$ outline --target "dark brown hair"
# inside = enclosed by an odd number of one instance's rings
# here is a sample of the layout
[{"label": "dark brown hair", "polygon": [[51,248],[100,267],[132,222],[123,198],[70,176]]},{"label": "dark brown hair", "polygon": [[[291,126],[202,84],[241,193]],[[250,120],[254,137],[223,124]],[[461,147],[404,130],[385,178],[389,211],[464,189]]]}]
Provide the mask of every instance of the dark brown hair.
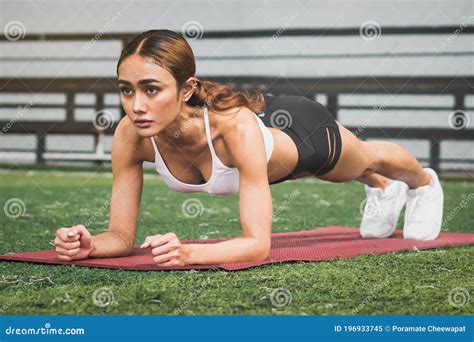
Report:
[{"label": "dark brown hair", "polygon": [[[186,80],[190,77],[195,77],[196,67],[194,54],[190,46],[181,34],[165,29],[151,30],[140,33],[127,42],[122,51],[117,64],[117,74],[120,64],[128,57],[136,54],[140,56],[152,58],[158,65],[164,68],[172,74],[176,81],[178,91],[184,87]],[[252,95],[239,92],[227,85],[221,84],[210,80],[198,79],[197,86],[193,94],[187,103],[192,106],[202,106],[207,104],[210,110],[223,111],[235,107],[246,107],[257,113],[262,112],[265,106],[263,94],[259,91]]]}]

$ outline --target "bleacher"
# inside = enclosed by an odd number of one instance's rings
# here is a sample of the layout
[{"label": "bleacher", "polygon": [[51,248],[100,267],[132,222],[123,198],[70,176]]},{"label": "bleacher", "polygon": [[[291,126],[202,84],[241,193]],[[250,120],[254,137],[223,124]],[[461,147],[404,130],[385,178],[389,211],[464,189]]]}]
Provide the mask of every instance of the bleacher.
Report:
[{"label": "bleacher", "polygon": [[[185,1],[191,14],[185,15],[170,0],[146,5],[157,10],[166,5],[167,9],[155,26],[150,24],[150,18],[132,7],[101,9],[101,22],[79,26],[76,13],[67,33],[55,27],[28,29],[21,39],[13,41],[4,35],[0,43],[0,128],[0,161],[23,154],[32,157],[39,163],[50,161],[106,162],[110,160],[110,147],[114,129],[123,112],[118,99],[115,77],[115,65],[122,46],[134,33],[151,28],[169,28],[187,35],[197,59],[198,76],[230,84],[241,90],[258,89],[275,94],[295,94],[318,100],[327,106],[337,119],[362,139],[390,139],[403,145],[425,164],[439,170],[472,170],[474,163],[474,133],[472,112],[474,108],[473,25],[472,6],[467,1],[430,3],[416,0],[417,7],[401,1],[395,8],[391,2],[386,0],[375,3],[367,1],[313,2],[302,8],[300,3],[276,1],[267,9],[268,3],[240,1],[237,11],[235,2]],[[24,2],[12,3],[10,11],[21,11]],[[31,20],[27,16],[19,20],[26,28]],[[130,21],[137,21],[139,17],[144,21],[132,27]],[[208,11],[198,10],[206,4],[213,8]],[[94,5],[87,10],[97,15]]]}]

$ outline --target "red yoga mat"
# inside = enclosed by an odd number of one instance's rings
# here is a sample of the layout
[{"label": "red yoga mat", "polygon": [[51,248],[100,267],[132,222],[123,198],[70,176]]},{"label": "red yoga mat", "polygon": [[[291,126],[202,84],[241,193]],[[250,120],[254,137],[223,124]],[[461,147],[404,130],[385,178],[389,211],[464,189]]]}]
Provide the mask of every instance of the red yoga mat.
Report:
[{"label": "red yoga mat", "polygon": [[[0,255],[0,260],[29,262],[49,264],[87,266],[91,267],[132,270],[180,270],[220,268],[227,270],[239,270],[259,265],[291,261],[312,261],[329,260],[341,258],[349,258],[360,255],[367,254],[377,255],[391,252],[423,250],[447,246],[469,245],[474,243],[474,234],[456,233],[441,233],[437,240],[427,241],[403,240],[401,231],[397,230],[392,237],[383,239],[361,239],[358,228],[335,226],[302,231],[279,233],[272,234],[272,247],[270,256],[266,261],[207,265],[192,265],[180,267],[158,267],[153,262],[150,249],[141,249],[136,245],[131,255],[126,257],[104,258],[94,258],[69,262],[57,260],[55,250],[48,250]],[[224,238],[219,239],[197,240],[188,240],[182,242],[207,244],[227,240]]]}]

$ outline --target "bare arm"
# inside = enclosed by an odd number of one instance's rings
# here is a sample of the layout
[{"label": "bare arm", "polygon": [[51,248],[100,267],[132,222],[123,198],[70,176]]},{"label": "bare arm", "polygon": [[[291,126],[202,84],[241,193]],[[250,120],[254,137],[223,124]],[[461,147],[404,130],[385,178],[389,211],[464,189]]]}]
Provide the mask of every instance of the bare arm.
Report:
[{"label": "bare arm", "polygon": [[267,165],[263,139],[257,126],[255,132],[251,129],[246,128],[244,132],[235,132],[232,136],[238,144],[233,145],[235,149],[234,156],[239,172],[239,201],[240,219],[242,227],[242,236],[237,238],[214,244],[187,244],[189,256],[188,264],[212,264],[263,260],[267,258],[270,250],[271,240],[272,214],[272,202],[267,173]]},{"label": "bare arm", "polygon": [[68,261],[93,257],[111,257],[128,255],[132,251],[135,235],[137,219],[143,183],[143,171],[140,153],[138,153],[141,141],[134,132],[126,116],[119,124],[115,133],[112,154],[113,183],[110,204],[110,217],[108,231],[92,236],[84,225],[79,225],[71,227],[57,229],[55,243],[59,259]]},{"label": "bare arm", "polygon": [[93,250],[90,256],[97,257],[107,257],[122,256],[130,254],[133,248],[136,230],[136,226],[138,215],[143,185],[143,167],[137,149],[139,145],[139,141],[133,141],[138,138],[134,135],[133,127],[127,122],[128,118],[124,117],[118,126],[115,133],[112,151],[112,159],[113,183],[110,204],[109,230],[93,237]]},{"label": "bare arm", "polygon": [[264,260],[269,256],[271,241],[272,211],[272,202],[267,173],[267,163],[263,138],[253,113],[245,108],[239,115],[239,123],[235,128],[228,132],[224,139],[231,152],[239,172],[239,201],[240,217],[242,228],[242,236],[222,242],[211,244],[181,244],[174,233],[160,235],[145,241],[145,245],[153,248],[154,261],[163,266],[171,266],[189,264],[209,264],[239,262]]}]

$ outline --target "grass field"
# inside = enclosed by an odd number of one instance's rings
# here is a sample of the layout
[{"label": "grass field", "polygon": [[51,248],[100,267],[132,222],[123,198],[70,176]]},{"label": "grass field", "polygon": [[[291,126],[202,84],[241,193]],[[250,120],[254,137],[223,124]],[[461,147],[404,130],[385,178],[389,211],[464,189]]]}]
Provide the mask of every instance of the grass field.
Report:
[{"label": "grass field", "polygon": [[[44,265],[0,261],[0,315],[32,314],[103,314],[126,315],[132,314],[237,315],[331,315],[348,314],[371,315],[380,314],[457,315],[474,313],[472,300],[462,305],[451,305],[448,296],[450,292],[463,287],[464,303],[474,291],[472,260],[474,247],[462,246],[415,252],[404,252],[376,256],[366,255],[350,259],[320,262],[300,262],[261,266],[242,271],[230,272],[218,270],[191,271],[142,272]],[[90,230],[95,234],[107,229],[108,210],[100,210],[109,199],[111,187],[111,176],[103,173],[93,175],[61,174],[47,170],[23,171],[18,169],[11,172],[3,171],[0,176],[0,201],[3,206],[10,198],[18,198],[24,203],[25,215],[15,218],[0,214],[1,236],[0,253],[50,249],[57,228],[91,221]],[[205,194],[181,194],[168,189],[157,176],[149,174],[145,182],[136,243],[141,243],[146,235],[174,231],[182,239],[225,237],[239,235],[238,195],[226,196],[212,196]],[[273,209],[279,209],[273,225],[273,232],[301,230],[330,225],[358,226],[361,218],[359,207],[365,195],[360,183],[333,184],[313,179],[302,179],[272,186]],[[461,201],[474,192],[474,181],[443,181],[445,193],[445,216],[452,217],[442,230],[454,232],[474,232],[474,202],[462,206]],[[181,211],[182,203],[190,197],[199,199],[204,207],[203,214],[195,218],[186,218]],[[277,288],[286,288],[292,301],[282,307],[273,306],[271,298]],[[106,306],[95,305],[93,293],[104,289],[108,301]],[[296,189],[298,194],[296,201],[287,200]]]}]

